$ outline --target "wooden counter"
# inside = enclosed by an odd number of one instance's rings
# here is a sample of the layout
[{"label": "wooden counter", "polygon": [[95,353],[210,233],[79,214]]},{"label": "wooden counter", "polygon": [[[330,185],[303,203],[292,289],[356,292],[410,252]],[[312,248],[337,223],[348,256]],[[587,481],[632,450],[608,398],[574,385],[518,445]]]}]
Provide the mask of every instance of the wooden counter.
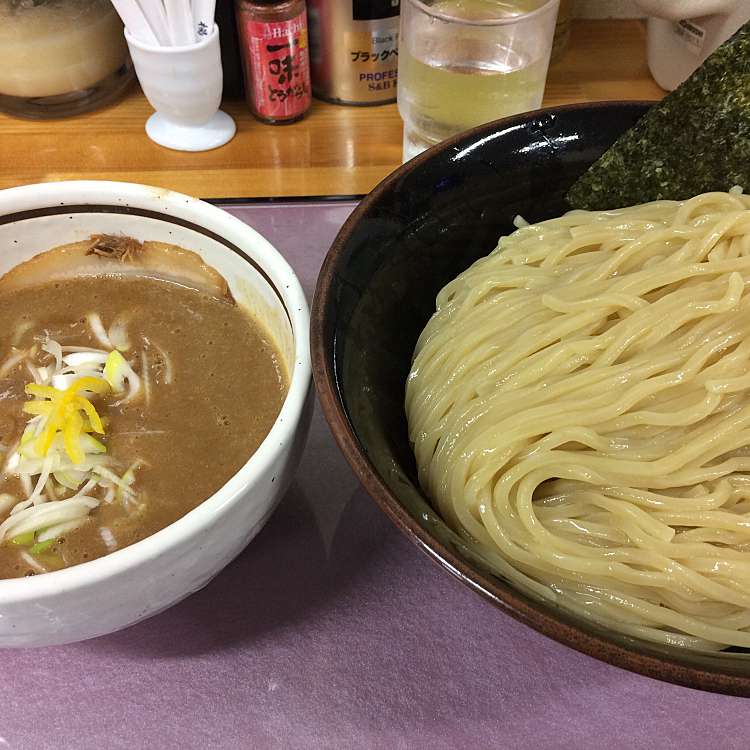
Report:
[{"label": "wooden counter", "polygon": [[[337,106],[315,101],[310,115],[302,121],[288,126],[266,126],[254,120],[241,101],[229,101],[223,106],[237,121],[238,133],[231,143],[217,150],[200,153],[175,152],[155,145],[146,137],[143,126],[152,110],[136,86],[123,100],[105,110],[69,119],[43,122],[19,120],[0,115],[0,188],[35,182],[65,179],[111,179],[146,183],[208,198],[284,196],[355,195],[366,193],[401,162],[402,125],[395,105],[362,108]],[[564,58],[550,69],[544,100],[545,105],[609,99],[657,99],[665,94],[651,79],[645,61],[645,30],[641,21],[579,21],[574,24],[570,46]]]}]

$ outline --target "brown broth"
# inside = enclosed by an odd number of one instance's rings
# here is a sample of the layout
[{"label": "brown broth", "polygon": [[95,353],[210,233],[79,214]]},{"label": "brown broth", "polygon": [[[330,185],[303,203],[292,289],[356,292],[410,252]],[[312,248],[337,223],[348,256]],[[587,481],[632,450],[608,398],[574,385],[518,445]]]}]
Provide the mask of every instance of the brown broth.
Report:
[{"label": "brown broth", "polygon": [[[280,410],[287,388],[287,378],[280,356],[262,328],[236,305],[173,282],[142,277],[110,275],[60,281],[0,294],[0,363],[12,354],[13,336],[21,323],[32,324],[14,346],[18,349],[28,348],[44,332],[63,345],[100,347],[87,326],[84,315],[95,310],[106,326],[124,312],[132,349],[125,353],[133,368],[143,377],[143,365],[138,352],[147,351],[152,398],[147,408],[143,398],[129,405],[113,406],[113,397],[93,400],[100,414],[110,419],[103,440],[116,463],[113,468],[119,475],[138,457],[146,464],[135,472],[139,511],[129,513],[120,502],[100,503],[83,527],[63,536],[46,555],[68,567],[108,553],[100,530],[110,529],[119,550],[171,524],[220,488],[251,456],[268,433]],[[20,411],[25,400],[24,387],[32,378],[21,364],[0,380],[0,441],[7,449],[16,443],[29,417]],[[32,572],[15,545],[8,542],[0,546],[0,578],[24,576]],[[0,479],[0,491],[25,498],[17,478],[6,473]],[[173,382],[165,384],[165,371],[159,348],[172,360]]]}]

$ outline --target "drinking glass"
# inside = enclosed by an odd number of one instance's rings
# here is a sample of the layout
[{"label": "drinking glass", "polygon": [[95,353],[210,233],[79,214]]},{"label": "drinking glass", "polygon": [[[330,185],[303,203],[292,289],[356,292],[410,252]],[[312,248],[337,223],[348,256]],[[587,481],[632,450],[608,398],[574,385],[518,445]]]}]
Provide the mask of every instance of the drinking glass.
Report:
[{"label": "drinking glass", "polygon": [[558,8],[559,0],[404,0],[401,4],[401,25],[398,79],[398,107],[404,123],[403,157],[405,161],[438,142],[465,129],[502,117],[538,108],[542,100]]},{"label": "drinking glass", "polygon": [[18,116],[43,119],[73,115],[88,111],[111,101],[122,93],[133,78],[132,68],[123,36],[123,25],[110,0],[0,0],[0,111]]}]

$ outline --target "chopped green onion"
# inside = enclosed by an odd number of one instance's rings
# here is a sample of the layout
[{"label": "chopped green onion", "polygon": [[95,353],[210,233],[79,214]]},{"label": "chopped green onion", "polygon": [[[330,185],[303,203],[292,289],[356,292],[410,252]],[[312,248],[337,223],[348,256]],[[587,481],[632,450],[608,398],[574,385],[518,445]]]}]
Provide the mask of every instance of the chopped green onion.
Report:
[{"label": "chopped green onion", "polygon": [[11,543],[20,546],[28,546],[34,544],[34,531],[30,531],[19,535],[11,539]]},{"label": "chopped green onion", "polygon": [[101,454],[106,453],[107,449],[105,445],[88,433],[82,433],[79,438],[86,453]]},{"label": "chopped green onion", "polygon": [[103,368],[103,376],[115,392],[119,392],[124,390],[124,382],[131,369],[126,360],[118,350],[114,349],[109,354]]},{"label": "chopped green onion", "polygon": [[55,544],[56,539],[50,539],[43,542],[37,543],[30,547],[29,552],[33,555],[37,555],[43,553]]},{"label": "chopped green onion", "polygon": [[59,484],[68,489],[75,490],[81,485],[86,476],[85,472],[73,470],[59,470],[52,473],[54,477]]}]

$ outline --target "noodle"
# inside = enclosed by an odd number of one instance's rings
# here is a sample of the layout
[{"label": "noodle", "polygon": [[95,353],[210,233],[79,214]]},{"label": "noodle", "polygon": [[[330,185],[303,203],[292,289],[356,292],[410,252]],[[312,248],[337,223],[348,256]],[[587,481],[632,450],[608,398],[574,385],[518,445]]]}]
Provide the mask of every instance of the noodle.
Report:
[{"label": "noodle", "polygon": [[684,202],[663,201],[607,212],[572,211],[562,217],[521,227],[438,293],[435,313],[419,338],[406,389],[406,412],[421,483],[446,522],[480,553],[493,570],[513,583],[618,632],[663,643],[699,649],[750,648],[750,294],[750,197],[733,192],[702,194]]}]

